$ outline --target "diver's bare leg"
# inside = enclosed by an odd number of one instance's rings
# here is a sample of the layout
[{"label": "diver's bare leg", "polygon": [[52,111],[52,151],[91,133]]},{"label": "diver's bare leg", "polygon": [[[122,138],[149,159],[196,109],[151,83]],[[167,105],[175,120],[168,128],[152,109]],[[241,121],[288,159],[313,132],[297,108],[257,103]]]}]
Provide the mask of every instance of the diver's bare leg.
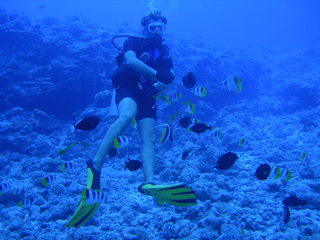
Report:
[{"label": "diver's bare leg", "polygon": [[155,120],[151,118],[145,118],[143,119],[142,119],[138,122],[138,126],[142,140],[141,151],[141,157],[144,164],[143,165],[144,176],[145,182],[153,182],[154,175],[154,171],[155,147],[155,132],[154,128],[156,124]]},{"label": "diver's bare leg", "polygon": [[94,167],[96,170],[100,172],[102,168],[106,155],[111,149],[113,145],[114,138],[123,134],[126,129],[130,126],[132,119],[136,114],[137,110],[137,105],[135,101],[133,99],[129,98],[123,98],[118,105],[119,116],[117,120],[111,125],[104,137],[102,142],[99,147],[98,151],[95,156],[93,161]]}]

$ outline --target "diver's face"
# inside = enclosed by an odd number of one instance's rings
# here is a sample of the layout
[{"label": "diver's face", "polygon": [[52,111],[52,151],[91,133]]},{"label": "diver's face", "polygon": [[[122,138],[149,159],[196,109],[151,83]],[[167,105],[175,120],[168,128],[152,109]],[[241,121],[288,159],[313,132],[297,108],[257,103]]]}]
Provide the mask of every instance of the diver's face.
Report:
[{"label": "diver's face", "polygon": [[162,36],[166,28],[166,25],[161,21],[150,21],[146,27],[145,28],[145,32],[147,36],[156,35]]}]

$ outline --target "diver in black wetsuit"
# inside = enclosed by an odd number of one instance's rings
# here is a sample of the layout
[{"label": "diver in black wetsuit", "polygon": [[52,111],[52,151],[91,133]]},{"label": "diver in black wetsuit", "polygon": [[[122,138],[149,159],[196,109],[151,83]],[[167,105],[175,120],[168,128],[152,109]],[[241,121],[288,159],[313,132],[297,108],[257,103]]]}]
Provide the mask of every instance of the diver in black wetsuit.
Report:
[{"label": "diver in black wetsuit", "polygon": [[[162,36],[167,23],[166,19],[159,11],[146,16],[142,19],[141,23],[144,28],[143,32],[146,38],[142,39],[129,37],[124,43],[123,51],[117,58],[118,67],[112,75],[112,82],[116,92],[115,100],[117,105],[119,114],[118,118],[111,126],[107,132],[93,161],[93,167],[100,172],[106,155],[112,148],[114,138],[121,135],[130,126],[133,116],[136,119],[142,140],[141,155],[144,168],[144,176],[146,182],[153,182],[154,148],[154,128],[156,124],[156,109],[154,96],[158,91],[163,90],[174,80],[173,66],[172,61],[169,55],[169,48],[163,44]],[[99,184],[94,179],[92,188],[100,188]]]},{"label": "diver in black wetsuit", "polygon": [[[145,38],[134,37],[130,37],[124,42],[123,51],[117,58],[118,67],[112,75],[112,80],[113,86],[116,91],[115,101],[118,109],[118,118],[109,128],[93,160],[87,162],[88,170],[88,178],[87,189],[83,191],[83,198],[79,208],[68,223],[67,226],[72,227],[77,227],[81,226],[90,219],[98,207],[99,203],[91,204],[86,203],[87,198],[96,196],[98,199],[100,187],[100,173],[107,154],[113,147],[114,139],[122,134],[130,125],[133,117],[136,119],[142,140],[141,153],[143,164],[144,179],[145,183],[141,185],[138,189],[142,194],[148,195],[157,199],[159,203],[167,203],[178,206],[191,206],[196,204],[196,196],[193,190],[184,184],[172,185],[154,185],[154,149],[156,118],[156,114],[155,95],[159,92],[165,90],[175,77],[173,71],[173,64],[169,54],[169,48],[163,44],[163,33],[166,27],[167,19],[158,11],[145,16],[141,21]],[[90,191],[94,189],[97,193]]]}]

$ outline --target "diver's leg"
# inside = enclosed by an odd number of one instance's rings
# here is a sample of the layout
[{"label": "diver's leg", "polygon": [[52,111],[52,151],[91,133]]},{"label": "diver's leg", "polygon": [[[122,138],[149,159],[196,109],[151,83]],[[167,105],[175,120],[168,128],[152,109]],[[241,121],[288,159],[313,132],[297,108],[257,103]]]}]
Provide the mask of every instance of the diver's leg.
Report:
[{"label": "diver's leg", "polygon": [[130,124],[133,116],[135,116],[137,109],[137,104],[133,99],[129,98],[123,98],[118,105],[119,115],[118,119],[111,125],[106,134],[95,156],[93,161],[87,161],[88,172],[87,187],[82,193],[82,199],[80,204],[78,208],[71,218],[68,222],[66,226],[71,227],[75,227],[77,228],[81,226],[91,219],[94,214],[99,206],[99,202],[92,204],[87,203],[87,189],[100,190],[100,174],[103,163],[106,155],[111,148],[113,144],[113,139],[118,136],[122,134]]},{"label": "diver's leg", "polygon": [[95,156],[93,162],[94,168],[100,172],[102,168],[106,155],[111,149],[113,145],[114,138],[123,134],[129,125],[130,126],[132,119],[136,114],[137,110],[137,105],[135,101],[133,99],[129,98],[123,98],[118,105],[119,116],[117,120],[110,126],[107,132],[104,137],[102,142],[99,147],[98,151]]},{"label": "diver's leg", "polygon": [[154,172],[155,145],[155,130],[154,128],[156,124],[156,121],[152,118],[145,118],[138,121],[138,126],[142,140],[141,153],[141,157],[144,164],[143,165],[144,176],[145,182],[153,182]]}]

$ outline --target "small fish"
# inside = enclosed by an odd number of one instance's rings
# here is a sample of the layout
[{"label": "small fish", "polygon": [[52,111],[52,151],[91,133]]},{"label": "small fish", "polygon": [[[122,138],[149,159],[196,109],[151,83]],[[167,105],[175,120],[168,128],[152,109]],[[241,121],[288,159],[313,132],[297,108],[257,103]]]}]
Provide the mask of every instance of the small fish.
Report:
[{"label": "small fish", "polygon": [[292,172],[290,170],[286,169],[284,169],[282,173],[281,180],[288,182],[289,181],[293,178]]},{"label": "small fish", "polygon": [[23,200],[22,200],[18,202],[18,206],[21,208],[30,208],[33,204],[33,202],[29,199],[25,199]]},{"label": "small fish", "polygon": [[247,139],[245,138],[241,138],[238,143],[239,146],[242,147],[248,148],[249,147],[249,143]]},{"label": "small fish", "polygon": [[165,95],[160,95],[162,96],[155,96],[156,100],[156,103],[157,109],[162,110],[163,110],[172,104],[172,102],[169,96]]},{"label": "small fish", "polygon": [[291,195],[291,196],[284,198],[282,202],[284,206],[291,207],[299,206],[303,206],[307,204],[308,203],[304,200],[302,200],[294,195]]},{"label": "small fish", "polygon": [[99,203],[102,204],[107,202],[107,194],[101,191],[96,190],[92,189],[85,189],[84,191],[83,189],[82,196],[84,200],[85,198],[87,205]]},{"label": "small fish", "polygon": [[223,80],[223,83],[227,91],[233,91],[241,93],[243,88],[242,81],[240,77],[234,76],[228,76],[224,82]]},{"label": "small fish", "polygon": [[190,88],[194,87],[194,86],[196,83],[196,77],[194,73],[192,72],[190,72],[184,76],[182,80],[183,84],[186,88]]},{"label": "small fish", "polygon": [[180,119],[179,120],[179,125],[184,128],[188,128],[192,123],[193,125],[197,123],[197,119],[193,118],[188,117],[190,116],[185,116],[187,117],[184,117]]},{"label": "small fish", "polygon": [[79,142],[81,141],[77,141],[77,142],[71,144],[65,148],[59,151],[58,154],[61,155],[65,154],[69,149],[81,143]]},{"label": "small fish", "polygon": [[283,206],[283,221],[286,225],[289,221],[290,219],[290,211],[288,206]]},{"label": "small fish", "polygon": [[179,120],[179,125],[184,128],[188,128],[191,123],[191,118],[189,116],[185,116],[187,117],[184,117],[180,119]]},{"label": "small fish", "polygon": [[170,124],[163,124],[162,126],[166,127],[161,131],[161,138],[160,136],[161,145],[165,144],[168,140],[169,138],[172,142],[173,140],[172,133],[172,128]]},{"label": "small fish", "polygon": [[95,116],[88,116],[90,117],[83,118],[83,119],[78,121],[75,125],[75,129],[85,131],[89,131],[93,130],[97,127],[101,120],[99,117]]},{"label": "small fish", "polygon": [[38,8],[42,10],[46,8],[46,5],[39,5]]},{"label": "small fish", "polygon": [[52,184],[52,183],[56,181],[57,177],[54,175],[50,175],[46,176],[42,181],[42,184],[46,187],[47,187]]},{"label": "small fish", "polygon": [[169,97],[171,101],[171,103],[173,103],[179,101],[181,98],[182,100],[182,94],[180,93],[174,93],[169,96]]},{"label": "small fish", "polygon": [[71,162],[63,162],[61,165],[60,170],[63,172],[70,171],[74,171],[77,167],[75,163]]},{"label": "small fish", "polygon": [[170,105],[172,102],[170,96],[169,96],[165,94],[158,97],[160,98],[160,99]]},{"label": "small fish", "polygon": [[272,167],[270,173],[270,178],[273,179],[280,179],[281,175],[281,168],[276,166],[274,167]]},{"label": "small fish", "polygon": [[12,185],[8,183],[2,183],[0,186],[0,195],[1,195],[11,190],[12,189]]},{"label": "small fish", "polygon": [[166,94],[165,93],[164,91],[163,91],[158,91],[152,96],[156,99]]},{"label": "small fish", "polygon": [[187,101],[183,103],[185,106],[184,108],[185,112],[186,112],[192,115],[193,114],[196,112],[196,107],[192,102],[188,101]]},{"label": "small fish", "polygon": [[305,152],[301,154],[301,159],[304,165],[308,166],[310,162],[309,161],[309,157],[307,152]]},{"label": "small fish", "polygon": [[115,138],[114,141],[114,146],[118,149],[120,149],[124,147],[128,146],[129,142],[129,141],[128,137],[124,136],[119,136]]},{"label": "small fish", "polygon": [[184,152],[183,150],[182,156],[182,160],[186,160],[189,155],[189,152],[190,154],[191,150],[185,150]]},{"label": "small fish", "polygon": [[285,181],[289,181],[293,178],[292,173],[290,170],[276,166],[274,167],[272,167],[270,173],[270,178],[273,179],[279,179]]},{"label": "small fish", "polygon": [[178,123],[180,118],[183,118],[184,117],[184,113],[181,111],[177,111],[176,113],[171,115],[169,118],[169,124],[175,128],[176,128],[179,123]]},{"label": "small fish", "polygon": [[199,86],[195,88],[192,92],[195,96],[204,97],[207,95],[207,90],[206,88],[202,86]]},{"label": "small fish", "polygon": [[128,158],[126,162],[125,163],[125,168],[129,170],[130,171],[135,171],[141,168],[143,164],[141,161]]},{"label": "small fish", "polygon": [[257,178],[260,180],[265,180],[269,177],[271,170],[271,168],[269,164],[260,164],[260,166],[256,169],[255,176]]},{"label": "small fish", "polygon": [[208,126],[204,123],[199,122],[195,124],[191,127],[187,129],[190,131],[195,132],[195,133],[200,134],[206,131],[207,130],[212,130],[213,128],[209,126]]},{"label": "small fish", "polygon": [[222,134],[222,130],[220,129],[213,129],[211,134],[210,135],[211,138],[220,138]]},{"label": "small fish", "polygon": [[119,155],[119,150],[117,148],[113,147],[112,147],[110,151],[109,150],[108,155],[111,159],[112,158]]},{"label": "small fish", "polygon": [[177,111],[174,115],[176,119],[180,119],[180,118],[184,117],[184,112],[183,112],[179,110],[180,111]]},{"label": "small fish", "polygon": [[236,154],[232,152],[228,152],[224,154],[218,159],[218,160],[215,167],[216,168],[220,170],[226,170],[233,166],[236,161],[238,158],[237,154]]}]

